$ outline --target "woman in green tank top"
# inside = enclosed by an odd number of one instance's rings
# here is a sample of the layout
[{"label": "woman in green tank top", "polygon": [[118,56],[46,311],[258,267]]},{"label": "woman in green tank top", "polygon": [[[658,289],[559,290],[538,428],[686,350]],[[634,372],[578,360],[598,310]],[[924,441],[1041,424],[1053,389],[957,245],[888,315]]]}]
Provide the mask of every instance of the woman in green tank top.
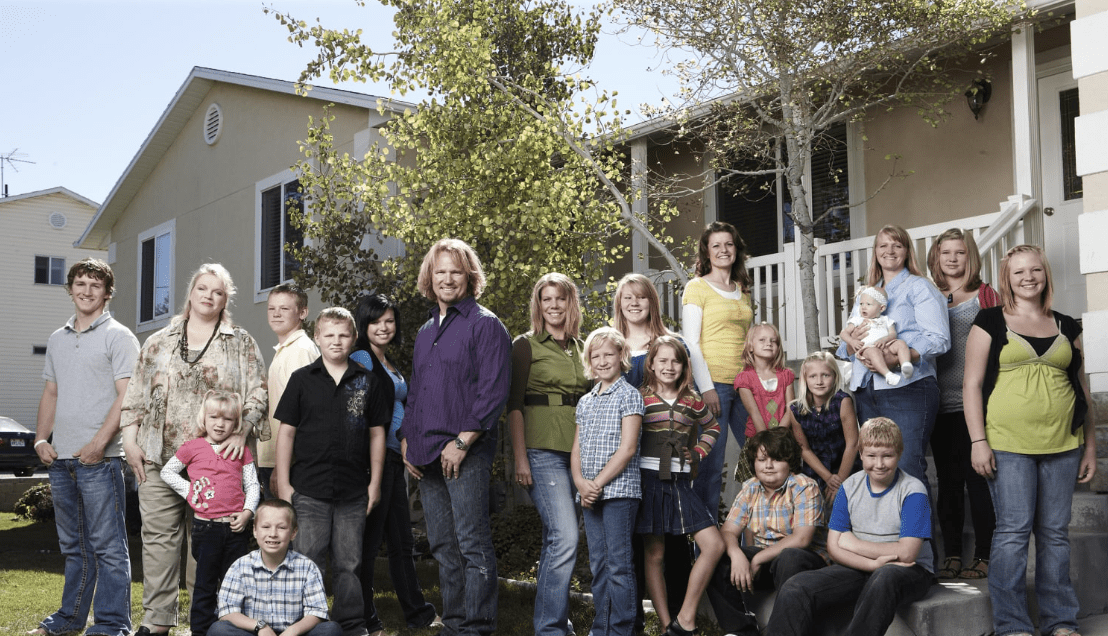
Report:
[{"label": "woman in green tank top", "polygon": [[532,329],[514,340],[512,354],[512,379],[508,405],[508,418],[515,461],[515,475],[517,484],[528,489],[543,523],[543,543],[538,570],[538,593],[535,600],[534,631],[538,636],[565,636],[574,632],[568,616],[570,580],[576,560],[578,526],[570,464],[570,454],[576,432],[575,409],[578,398],[587,391],[590,381],[585,377],[581,359],[582,342],[579,337],[581,317],[577,287],[566,275],[550,272],[540,278],[534,287],[530,304]]},{"label": "woman in green tank top", "polygon": [[1083,378],[1079,325],[1072,318],[1051,310],[1052,284],[1048,262],[1040,247],[1023,245],[1012,248],[1003,260],[998,279],[1001,305],[979,311],[967,341],[963,398],[973,469],[988,479],[996,516],[988,579],[996,634],[1031,634],[1034,629],[1028,611],[1026,595],[1027,551],[1032,528],[1036,535],[1035,591],[1039,608],[1041,635],[1072,636],[1077,628],[1078,601],[1070,578],[1069,521],[1074,484],[1090,482],[1096,470],[1095,435],[1085,417],[1088,398]]}]

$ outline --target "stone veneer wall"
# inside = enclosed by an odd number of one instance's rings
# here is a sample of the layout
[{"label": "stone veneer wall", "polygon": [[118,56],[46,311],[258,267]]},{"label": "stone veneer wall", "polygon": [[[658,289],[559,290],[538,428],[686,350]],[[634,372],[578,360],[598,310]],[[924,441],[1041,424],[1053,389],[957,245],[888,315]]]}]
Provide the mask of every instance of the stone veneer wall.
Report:
[{"label": "stone veneer wall", "polygon": [[1080,114],[1076,126],[1077,171],[1083,177],[1084,195],[1084,210],[1079,220],[1081,272],[1086,275],[1088,310],[1083,316],[1085,364],[1093,399],[1091,413],[1098,424],[1098,472],[1092,488],[1099,491],[1108,491],[1108,242],[1104,241],[1108,234],[1108,47],[1104,46],[1103,37],[1108,31],[1108,0],[1076,0],[1076,19],[1071,25],[1073,72],[1079,84],[1080,98]]}]

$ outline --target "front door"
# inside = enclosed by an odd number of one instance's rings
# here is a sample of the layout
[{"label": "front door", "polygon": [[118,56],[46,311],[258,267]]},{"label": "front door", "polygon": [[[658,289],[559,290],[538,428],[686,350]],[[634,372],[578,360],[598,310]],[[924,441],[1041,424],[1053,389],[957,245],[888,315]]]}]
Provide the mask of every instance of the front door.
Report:
[{"label": "front door", "polygon": [[1082,213],[1083,202],[1082,179],[1076,175],[1075,162],[1074,120],[1079,113],[1078,85],[1068,70],[1061,73],[1040,78],[1038,82],[1042,177],[1042,190],[1044,221],[1044,247],[1051,265],[1054,287],[1053,309],[1079,319],[1086,309],[1086,293],[1085,280],[1079,268],[1078,216]]}]

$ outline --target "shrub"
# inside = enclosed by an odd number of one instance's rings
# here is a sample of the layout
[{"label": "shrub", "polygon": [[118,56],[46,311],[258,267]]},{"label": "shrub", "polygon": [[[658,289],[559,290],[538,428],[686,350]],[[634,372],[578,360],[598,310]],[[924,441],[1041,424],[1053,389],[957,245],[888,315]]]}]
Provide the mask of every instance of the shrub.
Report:
[{"label": "shrub", "polygon": [[27,490],[15,504],[15,512],[17,517],[35,522],[43,522],[54,521],[55,515],[51,490],[49,483],[43,483],[34,486]]},{"label": "shrub", "polygon": [[[517,505],[513,508],[503,510],[492,515],[491,522],[493,541],[497,557],[498,576],[512,579],[533,582],[537,581],[537,566],[542,546],[542,523],[536,507],[530,505]],[[577,560],[571,585],[573,591],[587,591],[591,583],[591,572],[589,566],[587,546],[584,532],[582,530],[577,552]]]}]

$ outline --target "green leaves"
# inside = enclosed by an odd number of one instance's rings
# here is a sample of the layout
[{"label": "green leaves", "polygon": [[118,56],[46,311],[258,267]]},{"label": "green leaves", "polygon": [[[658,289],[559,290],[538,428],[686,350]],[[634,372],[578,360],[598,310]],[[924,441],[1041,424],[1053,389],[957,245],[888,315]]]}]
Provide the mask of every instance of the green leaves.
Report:
[{"label": "green leaves", "polygon": [[[433,242],[447,236],[462,238],[477,250],[490,281],[481,300],[498,314],[514,334],[529,329],[527,302],[533,282],[547,271],[560,271],[577,280],[584,290],[602,282],[606,266],[627,252],[620,178],[628,172],[623,154],[604,149],[600,152],[583,142],[587,130],[620,138],[622,127],[613,100],[603,93],[590,99],[591,82],[565,74],[559,69],[585,67],[591,60],[600,24],[596,10],[582,15],[564,0],[381,0],[396,9],[392,48],[385,53],[360,41],[360,32],[331,30],[279,15],[297,45],[312,44],[318,53],[299,78],[305,84],[326,73],[333,80],[384,81],[394,94],[427,93],[422,103],[396,111],[366,155],[357,161],[336,151],[328,115],[313,121],[302,147],[304,158],[297,166],[312,215],[299,222],[308,241],[294,253],[303,265],[297,277],[300,284],[320,289],[325,302],[350,306],[365,289],[384,288],[407,300],[414,296],[421,257]],[[383,260],[372,249],[380,235],[403,241],[407,257]],[[600,309],[589,322],[602,320]]]}]

